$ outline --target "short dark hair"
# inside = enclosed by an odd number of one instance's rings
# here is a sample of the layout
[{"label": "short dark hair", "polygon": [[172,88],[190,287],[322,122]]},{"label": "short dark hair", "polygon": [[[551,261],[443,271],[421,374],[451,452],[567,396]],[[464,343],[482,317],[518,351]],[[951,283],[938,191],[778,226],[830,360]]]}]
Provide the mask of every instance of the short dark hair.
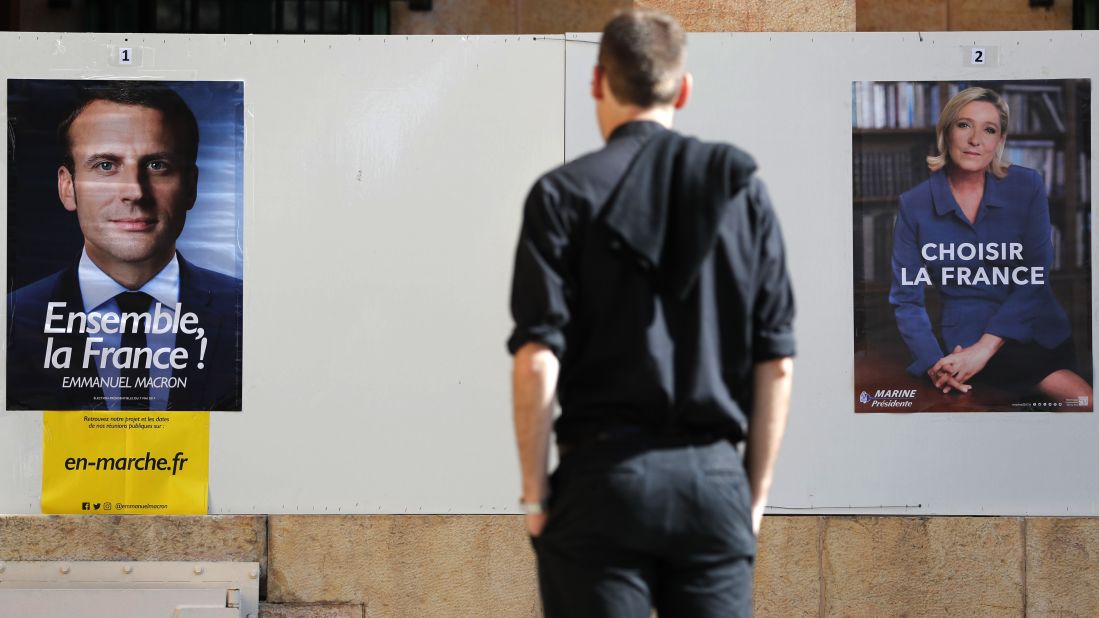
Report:
[{"label": "short dark hair", "polygon": [[183,156],[193,166],[197,159],[199,136],[197,121],[191,109],[175,90],[161,83],[146,81],[90,81],[79,87],[75,105],[58,127],[58,136],[63,154],[63,163],[72,173],[74,164],[72,157],[70,131],[72,123],[91,103],[102,100],[119,104],[145,107],[157,110],[163,114],[166,124],[172,128],[180,140]]},{"label": "short dark hair", "polygon": [[672,17],[658,11],[631,9],[619,12],[605,25],[599,50],[598,63],[607,76],[613,95],[620,101],[645,108],[673,103],[678,95],[685,62],[686,35],[679,23]]}]

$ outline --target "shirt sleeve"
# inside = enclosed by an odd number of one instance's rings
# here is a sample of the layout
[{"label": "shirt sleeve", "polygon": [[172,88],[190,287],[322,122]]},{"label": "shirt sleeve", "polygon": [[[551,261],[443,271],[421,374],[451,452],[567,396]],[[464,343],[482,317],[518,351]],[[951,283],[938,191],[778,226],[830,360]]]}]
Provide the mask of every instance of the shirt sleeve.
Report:
[{"label": "shirt sleeve", "polygon": [[944,354],[934,332],[925,305],[925,284],[921,281],[906,285],[902,281],[914,281],[923,264],[919,251],[917,228],[913,214],[902,196],[894,229],[892,261],[892,282],[888,301],[893,306],[897,327],[914,360],[907,368],[910,374],[920,376],[926,373]]},{"label": "shirt sleeve", "polygon": [[[1032,340],[1037,317],[1041,316],[1045,302],[1044,285],[1013,285],[1011,292],[990,319],[984,331],[1003,338],[1024,342]],[[1048,285],[1053,256],[1048,200],[1043,182],[1036,172],[1032,172],[1034,188],[1033,194],[1027,197],[1026,222],[1023,228],[1022,265],[1029,269],[1042,268]]]},{"label": "shirt sleeve", "polygon": [[565,328],[569,322],[570,313],[567,301],[569,280],[565,262],[569,244],[569,221],[560,208],[558,194],[543,179],[534,185],[526,201],[522,225],[516,252],[511,294],[511,310],[514,322],[514,329],[507,343],[509,351],[513,354],[526,343],[535,342],[548,346],[558,358],[562,358],[566,347]]},{"label": "shirt sleeve", "polygon": [[786,269],[784,244],[779,224],[773,210],[769,195],[763,182],[754,175],[747,189],[749,199],[759,214],[759,225],[758,230],[760,251],[757,271],[756,294],[753,305],[752,353],[754,362],[761,362],[795,355],[796,349],[793,327],[795,306],[791,283]]}]

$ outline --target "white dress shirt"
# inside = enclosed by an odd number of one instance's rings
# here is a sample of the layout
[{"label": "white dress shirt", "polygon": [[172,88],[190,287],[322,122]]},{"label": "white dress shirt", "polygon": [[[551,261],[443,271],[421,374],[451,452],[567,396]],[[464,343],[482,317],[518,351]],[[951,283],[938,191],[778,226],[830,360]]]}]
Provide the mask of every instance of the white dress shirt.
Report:
[{"label": "white dress shirt", "polygon": [[[115,297],[122,292],[137,291],[146,293],[161,305],[160,312],[174,317],[179,295],[180,272],[178,260],[176,256],[154,277],[137,290],[129,290],[114,280],[93,263],[85,250],[81,257],[78,268],[78,279],[85,313],[93,312],[122,315]],[[105,402],[109,410],[121,410],[121,391],[116,383],[121,371],[108,362],[106,367],[97,366],[98,373],[107,385],[104,389]],[[166,410],[170,390],[166,384],[148,389],[150,393],[149,410]],[[149,332],[147,336],[147,346],[151,349],[172,348],[175,344],[175,332],[159,333]],[[95,335],[102,338],[101,342],[91,344],[93,349],[119,348],[123,334],[102,332]],[[172,368],[159,369],[154,365],[149,368],[149,378],[167,378],[172,376]],[[155,306],[151,306],[148,313],[152,313]]]}]

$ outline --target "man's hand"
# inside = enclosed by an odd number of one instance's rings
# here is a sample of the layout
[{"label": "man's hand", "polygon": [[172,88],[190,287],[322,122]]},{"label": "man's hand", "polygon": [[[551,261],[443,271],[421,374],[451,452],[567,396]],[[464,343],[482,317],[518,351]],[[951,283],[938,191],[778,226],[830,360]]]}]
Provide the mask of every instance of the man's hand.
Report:
[{"label": "man's hand", "polygon": [[[548,459],[549,443],[555,407],[555,391],[559,367],[559,360],[548,347],[537,343],[529,343],[522,346],[515,354],[513,376],[513,412],[522,483],[522,501],[527,502],[545,502],[549,495]],[[548,515],[542,513],[526,516],[527,531],[534,537],[540,536]]]},{"label": "man's hand", "polygon": [[754,498],[751,512],[752,516],[752,527],[754,535],[758,536],[760,531],[766,505],[763,501],[757,502]]},{"label": "man's hand", "polygon": [[538,514],[526,514],[526,524],[528,532],[530,536],[536,538],[540,536],[548,520],[548,516],[545,512]]},{"label": "man's hand", "polygon": [[772,473],[786,425],[792,383],[793,363],[791,358],[780,358],[755,364],[753,372],[754,396],[752,417],[749,424],[746,463],[751,494],[751,508],[753,532],[758,535],[772,480]]}]

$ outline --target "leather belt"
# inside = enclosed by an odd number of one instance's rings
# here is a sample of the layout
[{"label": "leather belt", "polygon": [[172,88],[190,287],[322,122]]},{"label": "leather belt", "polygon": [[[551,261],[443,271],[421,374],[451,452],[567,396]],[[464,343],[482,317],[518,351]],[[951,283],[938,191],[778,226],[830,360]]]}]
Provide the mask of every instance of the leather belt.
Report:
[{"label": "leather belt", "polygon": [[580,439],[558,444],[558,452],[561,457],[578,448],[597,444],[631,446],[642,448],[672,448],[684,446],[709,444],[730,438],[726,433],[709,430],[678,430],[661,432],[642,427],[626,426],[605,429]]}]

